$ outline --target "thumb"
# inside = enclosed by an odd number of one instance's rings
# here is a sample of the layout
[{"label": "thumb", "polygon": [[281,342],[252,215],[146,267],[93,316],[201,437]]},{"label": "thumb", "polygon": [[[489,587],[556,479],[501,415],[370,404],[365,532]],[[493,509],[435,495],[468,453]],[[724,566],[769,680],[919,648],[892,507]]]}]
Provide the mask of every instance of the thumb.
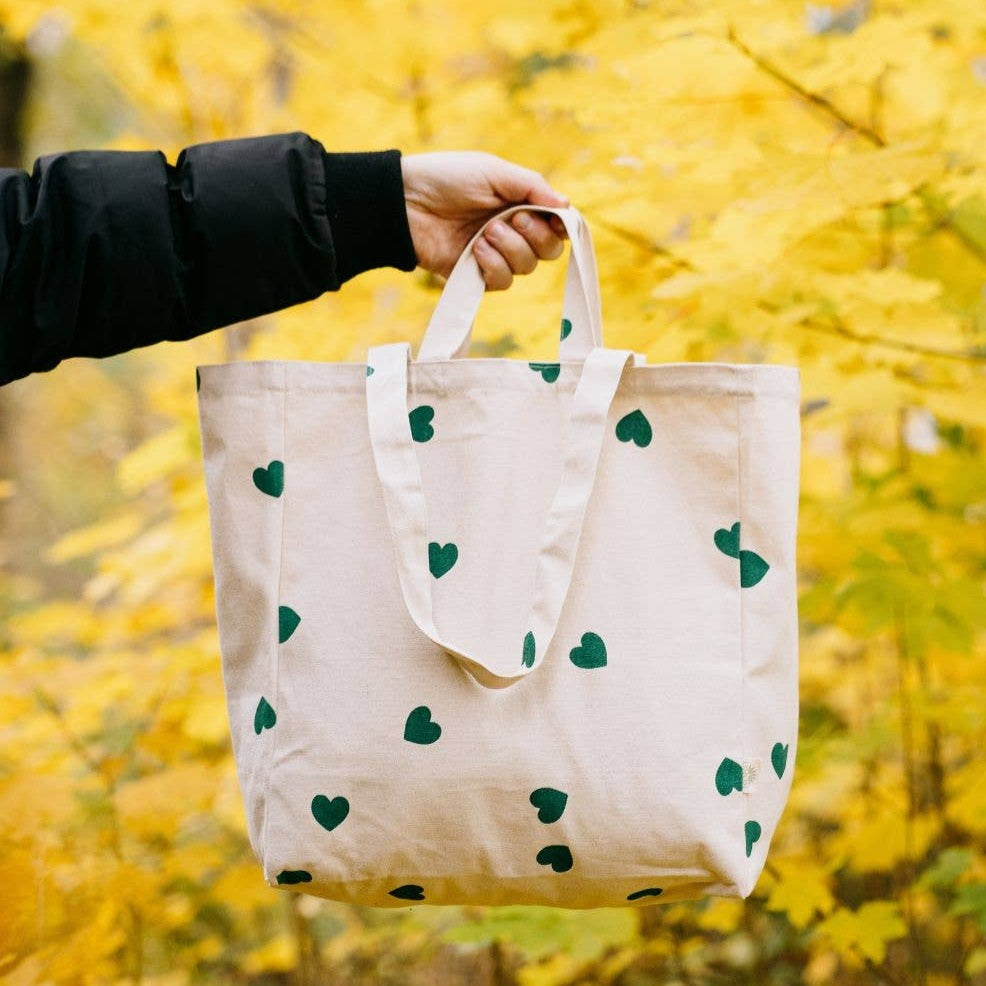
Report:
[{"label": "thumb", "polygon": [[569,199],[554,190],[545,178],[537,171],[498,158],[487,176],[495,193],[507,204],[527,203],[555,207],[566,207],[570,205]]}]

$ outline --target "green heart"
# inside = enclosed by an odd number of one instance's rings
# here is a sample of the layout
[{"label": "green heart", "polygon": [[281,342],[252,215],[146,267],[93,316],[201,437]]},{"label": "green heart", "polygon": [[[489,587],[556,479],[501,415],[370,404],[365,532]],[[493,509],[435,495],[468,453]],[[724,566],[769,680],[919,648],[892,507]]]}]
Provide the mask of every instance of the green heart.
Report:
[{"label": "green heart", "polygon": [[331,831],[343,822],[349,813],[350,805],[347,799],[341,796],[331,799],[324,795],[317,795],[312,799],[311,810],[313,815],[318,823],[327,830]]},{"label": "green heart", "polygon": [[616,425],[616,436],[622,442],[627,442],[631,440],[639,447],[645,447],[650,444],[652,437],[652,431],[651,426],[642,411],[638,409],[624,416]]},{"label": "green heart", "polygon": [[550,383],[557,381],[560,371],[560,363],[544,363],[530,362],[529,367],[533,370],[540,372],[544,381]]},{"label": "green heart", "polygon": [[633,901],[650,896],[656,897],[661,895],[663,892],[663,888],[651,887],[629,894],[626,899],[629,901]]},{"label": "green heart", "polygon": [[752,820],[745,823],[746,853],[747,858],[751,856],[754,844],[760,839],[762,831],[759,823]]},{"label": "green heart", "polygon": [[558,873],[565,872],[571,869],[573,865],[573,859],[570,849],[564,845],[552,845],[543,848],[537,853],[536,860],[540,865],[550,865],[553,870]]},{"label": "green heart", "polygon": [[570,659],[575,666],[585,669],[592,669],[604,667],[607,663],[607,653],[605,645],[601,637],[593,632],[585,632],[581,639],[582,646],[574,648],[570,651]]},{"label": "green heart", "polygon": [[307,883],[312,881],[312,875],[308,871],[302,870],[283,870],[277,875],[276,880],[277,884],[292,884]]},{"label": "green heart", "polygon": [[409,413],[409,419],[412,437],[415,441],[424,442],[432,438],[434,434],[434,430],[430,423],[435,415],[434,407],[427,405],[423,405],[416,408]]},{"label": "green heart", "polygon": [[276,713],[264,697],[261,697],[255,712],[254,725],[255,731],[258,736],[264,728],[272,729],[276,722]]},{"label": "green heart", "polygon": [[523,644],[522,666],[527,667],[533,667],[535,660],[535,640],[533,631],[529,631],[525,636]]},{"label": "green heart", "polygon": [[723,796],[729,795],[734,789],[741,792],[743,788],[743,772],[740,764],[729,758],[724,758],[718,767],[715,778],[716,789]]},{"label": "green heart", "polygon": [[439,738],[442,731],[441,726],[431,720],[431,710],[426,706],[418,706],[408,715],[405,726],[404,739],[417,744],[426,745],[436,742]]},{"label": "green heart", "polygon": [[778,742],[773,747],[771,753],[771,762],[778,779],[782,778],[785,770],[788,756],[789,746]]},{"label": "green heart", "polygon": [[726,555],[733,558],[739,558],[740,552],[740,522],[736,522],[729,530],[723,529],[718,529],[714,535],[714,541],[717,548]]},{"label": "green heart", "polygon": [[756,553],[748,550],[743,550],[739,552],[740,568],[740,583],[742,588],[752,587],[761,580],[769,569],[768,563]]},{"label": "green heart", "polygon": [[530,796],[530,804],[539,809],[538,818],[542,823],[549,824],[558,820],[564,812],[568,798],[567,793],[548,787],[536,789]]},{"label": "green heart", "polygon": [[278,611],[279,633],[279,642],[283,644],[290,638],[300,623],[301,619],[299,615],[292,609],[286,606],[280,606]]},{"label": "green heart", "polygon": [[560,339],[562,340],[566,339],[570,334],[572,330],[572,324],[570,320],[566,318],[561,319]]},{"label": "green heart", "polygon": [[367,364],[366,369],[366,376],[368,377],[374,373],[375,371],[373,367]]},{"label": "green heart", "polygon": [[399,899],[414,900],[424,900],[425,896],[422,887],[418,885],[404,885],[387,892],[392,896]]},{"label": "green heart", "polygon": [[458,547],[453,543],[449,543],[443,546],[436,542],[429,542],[429,566],[431,573],[435,578],[439,578],[450,570],[455,564],[458,558]]},{"label": "green heart", "polygon": [[259,490],[275,498],[281,496],[284,486],[284,463],[274,459],[266,469],[259,467],[253,471],[253,482]]}]

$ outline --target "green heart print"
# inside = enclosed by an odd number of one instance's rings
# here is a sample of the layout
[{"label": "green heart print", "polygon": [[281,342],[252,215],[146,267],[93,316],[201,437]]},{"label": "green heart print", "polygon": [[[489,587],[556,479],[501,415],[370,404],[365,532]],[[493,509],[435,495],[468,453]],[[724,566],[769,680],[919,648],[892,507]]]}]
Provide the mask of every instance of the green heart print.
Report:
[{"label": "green heart print", "polygon": [[410,742],[422,745],[428,745],[437,741],[441,735],[442,730],[440,725],[432,720],[431,710],[426,706],[418,706],[408,716],[405,724],[404,739]]},{"label": "green heart print", "polygon": [[769,568],[768,563],[756,553],[748,550],[740,550],[740,583],[742,588],[748,588],[756,585],[762,580]]},{"label": "green heart print", "polygon": [[348,816],[350,809],[349,801],[341,796],[331,799],[321,794],[314,797],[311,804],[311,812],[318,823],[327,830],[331,831],[340,825]]},{"label": "green heart print", "polygon": [[431,424],[435,412],[433,407],[429,405],[422,405],[412,410],[409,414],[409,419],[412,437],[416,442],[426,442],[434,436],[434,430]]},{"label": "green heart print", "polygon": [[572,328],[572,324],[570,320],[566,318],[561,319],[560,336],[560,340],[563,341],[571,334]]},{"label": "green heart print", "polygon": [[727,796],[734,790],[742,792],[743,788],[743,773],[741,765],[737,762],[727,757],[722,760],[717,770],[715,777],[716,789],[720,795]]},{"label": "green heart print", "polygon": [[543,787],[532,792],[529,799],[531,804],[538,809],[538,818],[542,823],[549,824],[553,823],[560,819],[566,807],[568,796],[565,792],[548,787]]},{"label": "green heart print", "polygon": [[535,639],[533,631],[529,631],[525,636],[523,644],[522,661],[522,666],[530,668],[535,664]]},{"label": "green heart print", "polygon": [[529,367],[533,370],[541,373],[542,379],[546,382],[550,383],[554,382],[558,379],[560,372],[560,363],[546,363],[530,362]]},{"label": "green heart print", "polygon": [[760,839],[762,832],[760,824],[757,821],[751,820],[745,823],[746,856],[750,857],[752,853],[753,847]]},{"label": "green heart print", "polygon": [[738,558],[740,550],[740,522],[736,522],[729,530],[723,529],[717,529],[714,535],[714,542],[717,548],[724,554],[733,558]]},{"label": "green heart print", "polygon": [[284,870],[277,874],[276,881],[280,885],[291,885],[303,883],[308,883],[312,881],[312,876],[310,872],[303,870]]},{"label": "green heart print", "polygon": [[641,410],[637,409],[621,418],[616,426],[616,436],[618,440],[625,443],[632,440],[638,447],[647,447],[652,439],[652,428],[646,417]]},{"label": "green heart print", "polygon": [[272,729],[276,723],[276,712],[262,695],[255,712],[254,723],[254,728],[257,736],[265,729]]},{"label": "green heart print", "polygon": [[730,529],[717,529],[714,534],[714,542],[717,548],[724,554],[730,557],[739,559],[740,565],[740,583],[742,588],[749,588],[759,583],[769,569],[768,563],[760,556],[752,551],[740,549],[740,522],[736,521]]},{"label": "green heart print", "polygon": [[419,885],[410,885],[403,885],[392,890],[388,891],[389,895],[399,899],[420,901],[425,899],[423,888]]},{"label": "green heart print", "polygon": [[537,853],[536,860],[540,865],[550,865],[553,870],[558,873],[570,871],[573,866],[573,858],[569,847],[564,845],[551,845],[543,848]]},{"label": "green heart print", "polygon": [[570,652],[570,659],[575,666],[584,669],[592,669],[605,667],[607,663],[607,651],[604,642],[600,636],[593,632],[587,632],[582,635],[581,642],[582,646],[573,648]]},{"label": "green heart print", "polygon": [[259,490],[272,497],[280,497],[284,488],[284,465],[282,461],[275,460],[270,462],[266,468],[258,467],[253,471],[253,482]]},{"label": "green heart print", "polygon": [[629,901],[633,901],[649,897],[655,897],[660,896],[663,892],[663,888],[653,887],[640,890],[627,895],[626,900]]},{"label": "green heart print", "polygon": [[428,547],[429,553],[429,568],[434,578],[439,578],[451,570],[458,558],[458,547],[453,543],[449,543],[443,546],[436,542],[430,542]]},{"label": "green heart print", "polygon": [[287,606],[280,606],[278,613],[279,635],[279,642],[283,644],[291,637],[297,628],[301,621],[300,615],[291,608]]},{"label": "green heart print", "polygon": [[782,778],[785,770],[788,757],[789,745],[785,745],[778,742],[773,747],[771,753],[771,763],[778,779]]}]

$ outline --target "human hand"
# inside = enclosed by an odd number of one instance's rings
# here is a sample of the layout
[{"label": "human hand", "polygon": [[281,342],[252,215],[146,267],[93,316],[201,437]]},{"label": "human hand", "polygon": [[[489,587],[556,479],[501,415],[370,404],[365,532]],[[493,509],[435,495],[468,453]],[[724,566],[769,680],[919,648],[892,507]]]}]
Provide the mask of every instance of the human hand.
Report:
[{"label": "human hand", "polygon": [[[556,193],[539,173],[485,152],[465,151],[404,155],[401,159],[408,223],[419,266],[446,278],[470,240],[491,217],[508,207],[523,204],[557,207],[569,206],[568,199]],[[564,226],[559,218],[525,210],[492,225],[477,242],[473,251],[489,291],[509,288],[514,274],[530,274],[540,259],[555,260],[563,253]]]}]

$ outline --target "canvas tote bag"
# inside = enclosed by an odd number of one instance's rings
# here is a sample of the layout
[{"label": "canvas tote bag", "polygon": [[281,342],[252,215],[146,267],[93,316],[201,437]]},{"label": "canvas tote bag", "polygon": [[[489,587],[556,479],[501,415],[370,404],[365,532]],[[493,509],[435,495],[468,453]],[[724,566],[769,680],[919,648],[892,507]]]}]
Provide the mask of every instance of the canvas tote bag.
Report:
[{"label": "canvas tote bag", "polygon": [[663,902],[709,895],[748,896],[756,882],[791,783],[798,722],[795,542],[799,465],[799,379],[795,368],[768,365],[646,364],[639,354],[604,347],[595,261],[588,227],[575,209],[539,209],[562,217],[571,241],[558,362],[466,357],[484,283],[469,244],[447,282],[416,357],[406,342],[371,346],[367,363],[249,362],[200,367],[200,406],[224,680],[232,738],[251,842],[270,885],[368,905],[527,903],[575,908]]}]

